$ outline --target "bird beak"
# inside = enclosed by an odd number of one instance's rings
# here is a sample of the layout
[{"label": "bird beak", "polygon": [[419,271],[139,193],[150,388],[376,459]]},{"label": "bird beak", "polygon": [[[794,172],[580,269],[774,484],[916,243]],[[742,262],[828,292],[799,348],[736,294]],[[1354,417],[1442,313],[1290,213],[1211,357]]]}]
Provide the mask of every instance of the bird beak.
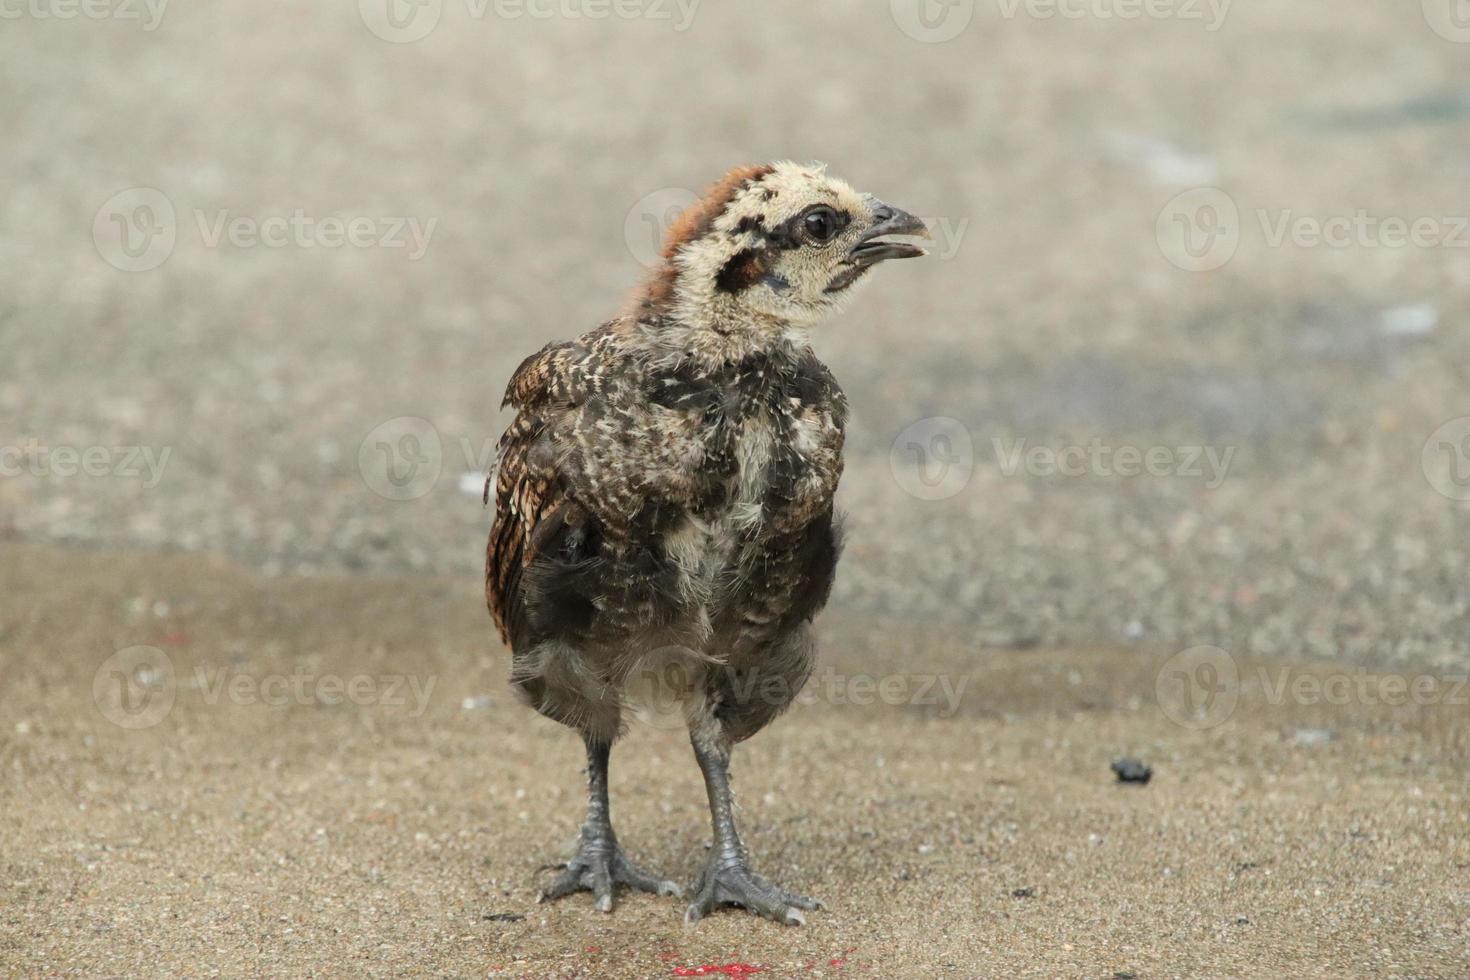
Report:
[{"label": "bird beak", "polygon": [[896,235],[919,237],[932,240],[932,235],[923,221],[912,214],[875,199],[870,199],[873,223],[847,254],[846,262],[863,267],[871,266],[887,259],[918,257],[927,254],[923,248],[906,242],[882,241],[883,236]]}]

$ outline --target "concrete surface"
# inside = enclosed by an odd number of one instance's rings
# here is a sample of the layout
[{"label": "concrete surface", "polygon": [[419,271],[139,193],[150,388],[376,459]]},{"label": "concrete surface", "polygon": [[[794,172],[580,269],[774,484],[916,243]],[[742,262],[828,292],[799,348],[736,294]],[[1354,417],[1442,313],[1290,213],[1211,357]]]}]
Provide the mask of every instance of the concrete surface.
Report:
[{"label": "concrete surface", "polygon": [[[0,202],[0,439],[11,465],[0,487],[0,525],[29,540],[230,552],[272,573],[336,569],[476,575],[488,518],[478,504],[479,475],[505,419],[496,410],[511,367],[547,340],[579,334],[616,311],[655,229],[684,197],[735,163],[785,157],[827,160],[836,172],[931,219],[942,236],[934,259],[884,270],[851,313],[816,338],[853,400],[854,420],[843,498],[855,530],[835,598],[838,610],[963,629],[997,646],[1076,644],[1175,649],[1208,642],[1240,653],[1462,669],[1470,659],[1464,549],[1470,454],[1467,390],[1465,181],[1470,177],[1470,49],[1434,4],[1315,0],[1284,4],[1150,4],[1168,16],[1122,19],[1109,0],[1067,0],[1065,17],[1029,0],[934,4],[926,29],[910,3],[701,3],[685,21],[670,0],[622,7],[644,16],[590,19],[580,7],[448,1],[391,30],[377,1],[271,6],[208,2],[165,6],[151,31],[146,6],[102,5],[105,19],[41,17],[63,0],[33,0],[0,34],[0,155],[13,186]],[[309,231],[330,218],[368,221],[364,247]],[[1393,222],[1430,222],[1416,244],[1394,246]],[[1176,268],[1186,228],[1208,272]],[[91,477],[56,452],[104,450]],[[386,499],[390,462],[413,499]],[[1151,474],[1115,455],[1160,452]],[[1061,452],[1067,472],[1016,452]],[[407,221],[428,238],[418,258]],[[159,460],[156,478],[130,452]]]}]

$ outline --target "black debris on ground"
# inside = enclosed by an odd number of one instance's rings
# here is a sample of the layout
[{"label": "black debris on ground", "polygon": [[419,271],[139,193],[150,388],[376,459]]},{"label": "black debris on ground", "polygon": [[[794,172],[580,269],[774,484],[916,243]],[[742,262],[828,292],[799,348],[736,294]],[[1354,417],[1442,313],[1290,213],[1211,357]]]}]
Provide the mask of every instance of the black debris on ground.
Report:
[{"label": "black debris on ground", "polygon": [[1126,783],[1147,784],[1151,779],[1153,772],[1152,768],[1146,764],[1138,760],[1130,758],[1123,758],[1112,762],[1111,767],[1120,782]]}]

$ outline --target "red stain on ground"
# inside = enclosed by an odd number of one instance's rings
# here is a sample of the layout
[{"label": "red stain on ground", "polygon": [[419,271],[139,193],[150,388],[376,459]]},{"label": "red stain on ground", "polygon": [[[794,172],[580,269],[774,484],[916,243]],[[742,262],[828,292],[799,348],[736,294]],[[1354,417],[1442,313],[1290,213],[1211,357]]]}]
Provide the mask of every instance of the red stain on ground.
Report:
[{"label": "red stain on ground", "polygon": [[681,977],[696,977],[701,976],[724,975],[734,977],[742,977],[764,972],[763,968],[738,962],[722,965],[707,965],[695,967],[677,967],[673,968],[673,975]]},{"label": "red stain on ground", "polygon": [[[848,957],[856,950],[856,946],[843,951],[842,955],[833,957],[829,959],[829,966],[835,968],[840,969],[848,963]],[[810,961],[805,966],[805,970],[809,972],[814,971],[817,966],[817,961]]]},{"label": "red stain on ground", "polygon": [[190,634],[183,631],[176,631],[165,634],[158,639],[158,644],[162,646],[178,647],[188,645],[191,639]]}]

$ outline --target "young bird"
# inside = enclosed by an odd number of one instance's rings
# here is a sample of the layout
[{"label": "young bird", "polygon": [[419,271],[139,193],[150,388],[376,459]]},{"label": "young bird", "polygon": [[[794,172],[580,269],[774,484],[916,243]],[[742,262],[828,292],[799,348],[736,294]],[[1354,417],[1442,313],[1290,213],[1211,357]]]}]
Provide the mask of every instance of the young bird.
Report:
[{"label": "young bird", "polygon": [[888,235],[930,237],[923,221],[827,175],[823,167],[781,163],[733,169],[682,215],[667,234],[660,267],[637,295],[631,311],[572,341],[550,344],[520,364],[504,397],[518,412],[499,443],[496,471],[486,485],[497,510],[487,549],[486,593],[491,614],[513,653],[512,686],[530,707],[581,732],[588,757],[589,802],[575,857],[541,896],[543,901],[589,889],[599,910],[611,911],[614,885],[679,896],[678,886],[634,866],[620,847],[609,817],[607,764],[634,686],[659,675],[679,699],[708,795],[714,840],[707,864],[692,886],[685,920],[693,922],[721,905],[735,904],[781,923],[802,924],[819,902],[775,886],[752,872],[736,824],[728,771],[732,746],[760,730],[792,702],[812,670],[811,620],[827,600],[841,544],[832,498],[840,476],[847,405],[842,390],[808,344],[806,329],[842,305],[875,264],[925,253]]}]

